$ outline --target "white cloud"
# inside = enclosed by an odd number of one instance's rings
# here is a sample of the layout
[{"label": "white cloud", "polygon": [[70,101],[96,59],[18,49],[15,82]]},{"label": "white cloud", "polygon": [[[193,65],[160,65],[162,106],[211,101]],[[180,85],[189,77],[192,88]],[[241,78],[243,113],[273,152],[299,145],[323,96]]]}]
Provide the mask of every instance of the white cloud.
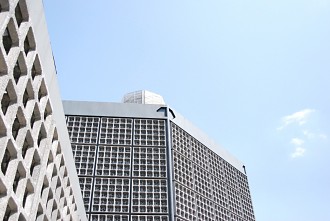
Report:
[{"label": "white cloud", "polygon": [[287,127],[292,126],[296,127],[286,128],[291,130],[285,130],[290,134],[294,134],[299,137],[291,137],[290,143],[294,149],[290,154],[291,158],[296,158],[301,157],[305,155],[308,148],[304,147],[308,144],[308,147],[311,142],[319,140],[327,140],[328,138],[327,134],[323,133],[315,128],[311,129],[312,124],[305,125],[309,120],[309,119],[316,110],[307,108],[296,112],[290,115],[285,116],[281,118],[281,125],[276,130],[281,130]]},{"label": "white cloud", "polygon": [[304,144],[304,140],[297,138],[292,138],[291,140],[291,144],[295,145],[296,146],[302,146],[300,145]]},{"label": "white cloud", "polygon": [[307,130],[304,130],[303,133],[308,139],[312,139],[315,138],[316,135],[313,133]]},{"label": "white cloud", "polygon": [[307,122],[307,118],[309,117],[311,113],[315,112],[315,110],[311,109],[305,109],[294,113],[293,114],[282,117],[281,122],[282,120],[282,125],[278,128],[276,129],[280,130],[291,124],[296,123],[299,125],[302,125],[306,123]]},{"label": "white cloud", "polygon": [[306,149],[301,147],[296,147],[295,150],[291,155],[292,158],[302,157],[305,153],[306,151]]},{"label": "white cloud", "polygon": [[320,139],[327,139],[327,135],[325,134],[320,134],[318,135]]},{"label": "white cloud", "polygon": [[306,149],[301,146],[303,145],[305,141],[299,138],[292,138],[290,143],[294,145],[295,146],[295,150],[291,155],[292,158],[302,157],[305,153]]},{"label": "white cloud", "polygon": [[327,139],[327,135],[323,133],[318,134],[316,133],[311,132],[307,130],[304,130],[303,133],[308,139],[316,139],[316,138],[324,140]]}]

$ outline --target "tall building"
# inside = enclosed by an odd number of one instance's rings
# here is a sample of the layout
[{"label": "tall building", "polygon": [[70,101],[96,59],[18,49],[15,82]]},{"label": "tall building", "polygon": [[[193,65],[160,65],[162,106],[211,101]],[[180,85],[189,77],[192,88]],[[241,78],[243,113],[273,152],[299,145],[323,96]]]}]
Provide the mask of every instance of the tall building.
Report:
[{"label": "tall building", "polygon": [[175,221],[255,221],[245,168],[243,164],[211,140],[207,136],[174,110],[165,104],[161,96],[145,91],[139,91],[125,95],[123,99],[124,103],[104,103],[94,102],[64,101],[64,108],[76,166],[87,215],[90,221]]},{"label": "tall building", "polygon": [[65,122],[65,118],[56,80],[56,72],[44,15],[42,0],[0,0],[0,99],[1,103],[0,118],[0,220],[41,220],[86,220],[86,215],[84,209],[77,175]]},{"label": "tall building", "polygon": [[21,220],[32,220],[45,221],[49,220],[130,221],[197,221],[212,220],[251,221],[255,220],[244,165],[212,141],[203,133],[166,104],[161,96],[147,91],[134,92],[124,96],[123,103],[109,103],[65,101],[63,108],[59,93],[54,62],[44,14],[42,0],[0,0],[0,99],[1,103],[0,120],[0,220],[8,221]]}]

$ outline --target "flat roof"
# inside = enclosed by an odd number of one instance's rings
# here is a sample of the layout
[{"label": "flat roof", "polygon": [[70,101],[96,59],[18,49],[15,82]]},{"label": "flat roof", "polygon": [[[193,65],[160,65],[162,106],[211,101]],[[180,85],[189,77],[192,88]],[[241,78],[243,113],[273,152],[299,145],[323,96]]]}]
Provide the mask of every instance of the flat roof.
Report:
[{"label": "flat roof", "polygon": [[[188,133],[204,145],[213,151],[233,166],[240,171],[245,174],[244,164],[219,145],[205,133],[194,125],[180,114],[173,109],[166,105],[152,104],[121,103],[107,102],[81,101],[72,101],[64,100],[63,103],[64,111],[66,115],[95,116],[100,117],[104,116],[115,117],[138,118],[149,118],[168,119],[177,125]],[[167,115],[163,110],[168,108],[171,114]]]}]

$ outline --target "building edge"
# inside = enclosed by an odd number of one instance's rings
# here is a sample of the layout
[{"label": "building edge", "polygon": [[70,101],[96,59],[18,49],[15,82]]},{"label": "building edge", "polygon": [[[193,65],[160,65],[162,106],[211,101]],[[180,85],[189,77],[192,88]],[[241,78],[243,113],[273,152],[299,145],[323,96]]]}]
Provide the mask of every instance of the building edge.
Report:
[{"label": "building edge", "polygon": [[35,34],[36,42],[38,42],[38,49],[40,62],[43,70],[46,83],[48,90],[53,113],[53,117],[56,124],[59,139],[61,143],[65,164],[67,167],[67,171],[71,181],[70,182],[75,199],[79,218],[78,220],[87,221],[85,210],[76,169],[73,158],[72,150],[65,119],[64,111],[60,95],[59,86],[57,79],[57,74],[51,46],[50,39],[48,32],[44,10],[43,4],[43,0],[33,0],[33,7],[31,7],[30,1],[27,1],[30,12],[30,17],[32,21],[32,26]]},{"label": "building edge", "polygon": [[217,143],[204,132],[187,119],[183,117],[180,113],[176,112],[174,109],[170,108],[172,115],[175,114],[172,117],[171,121],[176,124],[180,127],[184,128],[185,131],[194,137],[200,142],[207,147],[220,156],[225,160],[232,165],[241,172],[245,174],[245,165],[224,148],[220,145]]}]

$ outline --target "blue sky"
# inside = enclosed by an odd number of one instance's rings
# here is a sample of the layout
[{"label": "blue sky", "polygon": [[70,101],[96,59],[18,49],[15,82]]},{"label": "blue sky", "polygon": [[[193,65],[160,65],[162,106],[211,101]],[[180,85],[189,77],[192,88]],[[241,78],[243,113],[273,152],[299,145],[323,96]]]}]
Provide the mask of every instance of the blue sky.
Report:
[{"label": "blue sky", "polygon": [[167,103],[203,130],[234,155],[246,164],[256,217],[258,221],[293,221],[330,220],[330,144],[330,106],[329,102],[330,66],[330,0],[254,0],[250,1],[234,0],[179,0],[156,1],[152,0],[122,1],[96,0],[92,3],[74,0],[44,0],[47,21],[57,68],[61,92],[64,99],[120,102],[122,95],[133,90],[146,89],[161,94]]}]

